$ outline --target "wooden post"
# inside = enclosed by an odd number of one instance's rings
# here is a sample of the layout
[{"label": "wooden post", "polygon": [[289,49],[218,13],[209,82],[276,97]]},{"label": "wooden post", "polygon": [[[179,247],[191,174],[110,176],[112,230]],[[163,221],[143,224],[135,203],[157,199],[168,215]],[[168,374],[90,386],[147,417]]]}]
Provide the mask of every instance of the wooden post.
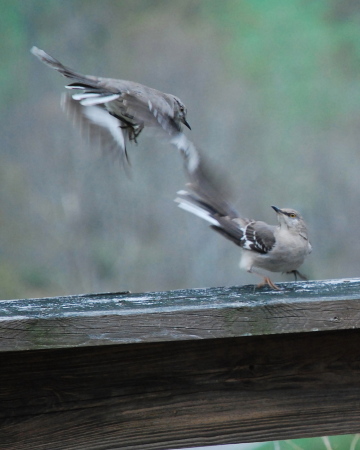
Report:
[{"label": "wooden post", "polygon": [[37,299],[0,301],[0,447],[9,450],[50,449],[82,449],[161,450],[197,446],[355,433],[360,430],[360,279],[281,283],[282,291],[254,290],[253,286],[188,290],[138,294],[116,293]]}]

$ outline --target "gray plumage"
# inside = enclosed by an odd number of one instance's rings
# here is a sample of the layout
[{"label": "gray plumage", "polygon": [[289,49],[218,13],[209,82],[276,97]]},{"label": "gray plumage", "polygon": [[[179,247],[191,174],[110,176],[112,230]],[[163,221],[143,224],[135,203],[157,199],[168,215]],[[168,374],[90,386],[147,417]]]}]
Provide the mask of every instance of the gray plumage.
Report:
[{"label": "gray plumage", "polygon": [[272,207],[277,214],[278,222],[277,226],[241,217],[239,213],[230,205],[214,187],[205,174],[199,176],[197,171],[188,175],[192,181],[188,186],[191,192],[183,190],[178,192],[178,196],[175,200],[181,208],[198,216],[210,223],[212,229],[216,231],[243,249],[240,264],[241,268],[262,277],[263,281],[259,286],[267,284],[274,289],[279,289],[262,271],[289,273],[293,273],[295,277],[305,278],[298,270],[312,249],[309,241],[306,223],[299,213],[293,209]]},{"label": "gray plumage", "polygon": [[89,131],[92,138],[98,134],[103,146],[116,151],[123,160],[127,160],[126,141],[136,141],[144,127],[154,127],[159,128],[166,134],[173,137],[181,132],[181,123],[190,128],[186,119],[187,109],[180,99],[174,95],[168,94],[132,81],[112,79],[80,74],[65,66],[57,60],[40,49],[34,47],[30,50],[38,59],[64,76],[74,81],[65,87],[74,92],[71,96],[63,97],[63,104],[67,112],[74,118],[81,128]]}]

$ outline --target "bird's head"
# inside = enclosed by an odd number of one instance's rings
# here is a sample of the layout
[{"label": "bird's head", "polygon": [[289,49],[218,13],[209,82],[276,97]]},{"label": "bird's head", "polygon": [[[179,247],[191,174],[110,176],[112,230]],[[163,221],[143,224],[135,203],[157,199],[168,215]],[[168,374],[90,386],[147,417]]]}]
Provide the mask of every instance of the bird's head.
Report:
[{"label": "bird's head", "polygon": [[283,208],[281,209],[275,206],[271,206],[275,211],[277,214],[278,221],[280,226],[287,226],[288,228],[292,228],[300,231],[305,225],[304,221],[301,215],[296,210],[289,208]]},{"label": "bird's head", "polygon": [[173,96],[175,102],[174,107],[174,118],[179,120],[181,122],[188,128],[191,130],[191,128],[189,124],[186,119],[187,112],[187,108],[186,107],[177,96]]}]

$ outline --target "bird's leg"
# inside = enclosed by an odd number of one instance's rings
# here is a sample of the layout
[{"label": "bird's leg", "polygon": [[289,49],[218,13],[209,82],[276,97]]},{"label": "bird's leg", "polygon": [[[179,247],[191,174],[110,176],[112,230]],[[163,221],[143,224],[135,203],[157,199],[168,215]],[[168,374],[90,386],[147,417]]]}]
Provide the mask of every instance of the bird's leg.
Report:
[{"label": "bird's leg", "polygon": [[140,132],[136,133],[134,128],[131,124],[127,123],[124,122],[120,127],[122,130],[126,130],[127,132],[127,136],[129,140],[129,141],[133,141],[137,144],[137,140],[136,139]]},{"label": "bird's leg", "polygon": [[269,285],[272,289],[277,290],[281,290],[278,286],[273,283],[269,277],[263,277],[263,282],[259,283],[257,286],[257,288],[264,287],[262,286]]},{"label": "bird's leg", "polygon": [[132,132],[134,137],[133,140],[137,143],[136,137],[137,138],[139,136],[142,131],[144,127],[143,125],[138,125],[135,129],[135,127],[132,128]]},{"label": "bird's leg", "polygon": [[128,133],[128,137],[130,141],[134,141],[137,145],[137,139],[144,127],[142,126],[137,126],[136,128],[129,124],[130,125],[125,125],[127,124],[120,126],[120,128],[125,129],[126,129]]},{"label": "bird's leg", "polygon": [[273,283],[269,277],[264,276],[259,273],[255,272],[251,269],[247,271],[250,273],[252,273],[256,275],[261,277],[264,280],[255,287],[260,288],[267,285],[271,287],[272,289],[277,290],[281,290],[278,286]]},{"label": "bird's leg", "polygon": [[286,273],[292,274],[290,273],[294,274],[295,281],[297,281],[297,277],[298,277],[303,280],[306,281],[308,280],[308,278],[302,274],[297,270],[294,270]]},{"label": "bird's leg", "polygon": [[128,120],[123,116],[118,115],[113,112],[108,111],[110,115],[111,115],[119,120],[121,124],[120,128],[127,131],[129,141],[134,141],[137,145],[137,138],[140,134],[144,127],[144,125],[136,125],[136,129],[134,126],[132,122],[130,121],[135,117],[128,115]]}]

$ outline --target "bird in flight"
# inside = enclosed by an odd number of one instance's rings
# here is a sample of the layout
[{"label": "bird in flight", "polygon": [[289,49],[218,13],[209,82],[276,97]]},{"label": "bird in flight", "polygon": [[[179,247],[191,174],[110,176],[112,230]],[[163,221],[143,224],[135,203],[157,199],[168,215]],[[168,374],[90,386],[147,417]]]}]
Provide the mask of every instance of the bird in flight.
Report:
[{"label": "bird in flight", "polygon": [[115,151],[120,157],[124,164],[129,162],[126,146],[128,141],[136,142],[142,130],[146,127],[160,128],[166,135],[173,136],[181,133],[182,124],[191,129],[186,119],[187,109],[181,100],[177,97],[132,81],[112,79],[80,74],[65,66],[56,59],[49,55],[44,51],[34,46],[31,51],[38,59],[73,81],[65,87],[71,91],[72,95],[63,94],[62,103],[64,109],[74,120],[82,130],[87,132],[91,139],[99,139],[102,147],[106,150]]}]

